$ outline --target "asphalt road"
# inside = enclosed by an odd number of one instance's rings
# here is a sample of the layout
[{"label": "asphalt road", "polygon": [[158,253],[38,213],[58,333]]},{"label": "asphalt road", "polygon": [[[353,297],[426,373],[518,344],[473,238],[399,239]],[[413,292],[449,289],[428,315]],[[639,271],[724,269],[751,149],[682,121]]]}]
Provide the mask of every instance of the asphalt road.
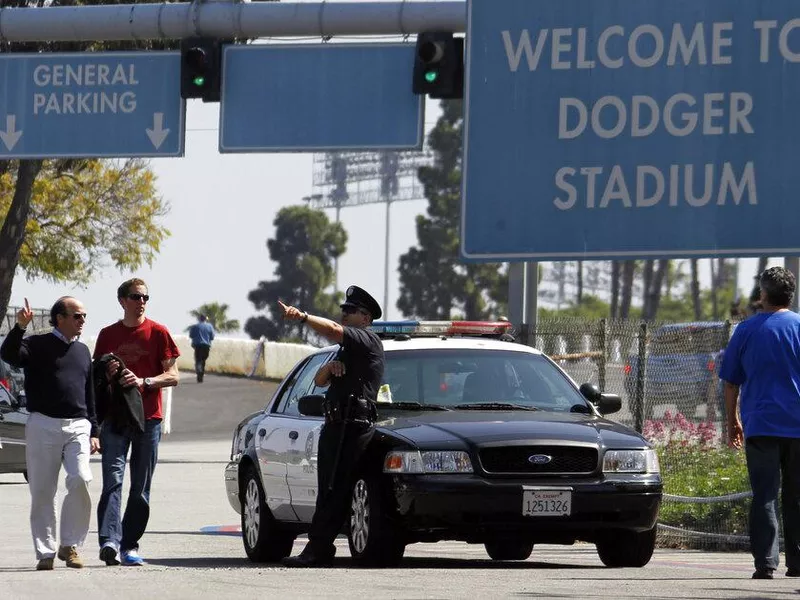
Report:
[{"label": "asphalt road", "polygon": [[[153,486],[151,520],[140,549],[148,564],[140,568],[106,567],[97,559],[96,520],[93,514],[89,537],[82,551],[88,566],[81,570],[67,569],[60,561],[53,572],[37,572],[28,526],[29,494],[21,475],[0,475],[0,599],[55,598],[102,598],[113,594],[115,600],[154,598],[164,599],[284,597],[345,598],[500,598],[523,597],[550,598],[692,598],[697,599],[798,597],[800,581],[784,577],[782,567],[773,581],[751,581],[752,559],[747,553],[710,553],[694,551],[658,550],[649,565],[641,569],[605,569],[592,545],[537,546],[529,559],[521,562],[491,562],[482,546],[455,542],[409,545],[404,562],[396,569],[352,569],[345,539],[340,539],[334,569],[292,570],[276,565],[254,565],[246,559],[238,531],[238,516],[226,501],[222,471],[228,459],[231,429],[245,414],[262,408],[274,384],[208,376],[201,386],[189,380],[188,374],[176,392],[173,417],[175,432],[163,440]],[[91,496],[96,503],[100,493],[100,464],[93,458]],[[301,550],[304,540],[296,542],[295,553]]]},{"label": "asphalt road", "polygon": [[262,410],[272,396],[278,386],[278,382],[253,380],[245,378],[228,377],[206,374],[203,383],[197,383],[194,373],[182,372],[180,384],[173,390],[172,418],[170,440],[224,439],[229,440],[236,425],[249,414]]}]

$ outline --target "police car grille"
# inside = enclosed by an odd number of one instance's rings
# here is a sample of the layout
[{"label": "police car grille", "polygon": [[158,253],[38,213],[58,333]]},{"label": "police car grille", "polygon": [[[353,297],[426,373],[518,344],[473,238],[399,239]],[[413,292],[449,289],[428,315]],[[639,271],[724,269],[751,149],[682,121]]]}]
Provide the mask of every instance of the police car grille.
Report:
[{"label": "police car grille", "polygon": [[[587,474],[595,471],[598,465],[598,452],[596,448],[571,446],[538,446],[514,446],[482,448],[479,452],[479,456],[482,467],[488,473],[506,473],[549,474],[560,473]],[[529,459],[536,454],[551,457],[550,461],[540,465]]]}]

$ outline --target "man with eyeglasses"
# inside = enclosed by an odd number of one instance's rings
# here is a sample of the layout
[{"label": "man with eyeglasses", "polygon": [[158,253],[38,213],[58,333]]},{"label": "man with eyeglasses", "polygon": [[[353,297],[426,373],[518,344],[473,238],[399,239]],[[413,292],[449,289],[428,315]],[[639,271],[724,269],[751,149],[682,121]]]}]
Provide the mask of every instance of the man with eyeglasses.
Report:
[{"label": "man with eyeglasses", "polygon": [[[83,545],[88,533],[91,511],[89,484],[92,479],[89,456],[100,448],[95,410],[91,355],[86,345],[78,341],[86,319],[85,309],[79,300],[66,296],[57,300],[51,309],[50,324],[54,327],[50,333],[22,338],[34,315],[26,298],[16,317],[16,324],[6,337],[0,349],[0,357],[11,365],[24,369],[27,406],[30,414],[26,427],[26,461],[31,499],[30,522],[38,570],[53,570],[55,556],[73,568],[82,568],[83,563],[76,549]],[[66,472],[67,493],[62,504],[59,535],[60,547],[56,543],[56,493],[62,463]]]},{"label": "man with eyeglasses", "polygon": [[[152,478],[157,463],[158,447],[161,438],[162,408],[161,388],[176,386],[180,380],[176,361],[180,353],[167,328],[145,316],[146,305],[150,298],[146,284],[142,279],[134,278],[124,282],[117,290],[117,296],[124,313],[122,320],[100,330],[93,353],[96,360],[106,354],[112,354],[120,359],[108,362],[108,378],[110,382],[117,376],[122,387],[137,386],[141,392],[145,421],[145,432],[117,431],[108,423],[101,423],[100,439],[103,448],[102,459],[103,488],[97,511],[100,557],[107,565],[139,566],[145,563],[138,551],[139,542],[145,531],[149,518],[149,503]],[[131,485],[126,507],[122,516],[122,488],[127,456],[129,448]]]},{"label": "man with eyeglasses", "polygon": [[321,388],[329,385],[325,400],[326,418],[320,434],[318,449],[318,492],[315,510],[308,536],[309,542],[299,556],[284,558],[283,565],[291,567],[331,567],[336,551],[334,541],[347,518],[357,466],[374,433],[377,394],[383,375],[385,361],[382,342],[375,333],[368,329],[369,325],[382,314],[380,306],[370,294],[355,285],[346,290],[345,302],[341,305],[342,315],[341,324],[322,317],[311,315],[295,307],[278,302],[285,319],[298,321],[305,324],[322,336],[341,345],[337,355],[318,370],[314,383]]}]

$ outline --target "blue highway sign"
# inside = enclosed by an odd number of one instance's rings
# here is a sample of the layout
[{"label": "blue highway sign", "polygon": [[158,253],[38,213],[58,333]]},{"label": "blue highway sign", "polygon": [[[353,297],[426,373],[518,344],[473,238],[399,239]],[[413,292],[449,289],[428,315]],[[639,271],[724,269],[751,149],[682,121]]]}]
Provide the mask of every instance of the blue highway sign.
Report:
[{"label": "blue highway sign", "polygon": [[793,0],[510,0],[468,0],[464,163],[461,249],[465,260],[493,261],[776,255],[800,254],[800,3]]},{"label": "blue highway sign", "polygon": [[98,53],[84,52],[64,54],[0,54],[0,78],[4,91],[0,99],[0,158],[182,156],[184,149],[184,102],[180,96],[180,52],[130,52]]},{"label": "blue highway sign", "polygon": [[324,44],[227,46],[223,52],[223,73],[219,146],[220,152],[260,152],[421,148],[423,140],[424,97],[412,94],[412,80],[415,45],[396,44]]}]

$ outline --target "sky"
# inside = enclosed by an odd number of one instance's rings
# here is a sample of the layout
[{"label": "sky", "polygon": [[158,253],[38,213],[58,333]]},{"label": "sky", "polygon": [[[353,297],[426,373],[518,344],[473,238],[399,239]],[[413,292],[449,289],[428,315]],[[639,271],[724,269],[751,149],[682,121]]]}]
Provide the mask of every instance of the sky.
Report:
[{"label": "sky", "polygon": [[[260,281],[274,278],[274,269],[265,242],[274,235],[273,219],[283,206],[303,204],[303,198],[312,194],[312,154],[219,154],[218,149],[219,105],[192,100],[187,103],[185,157],[152,159],[150,163],[157,177],[157,191],[172,207],[162,223],[171,233],[152,266],[119,273],[113,266],[105,267],[94,282],[85,287],[26,280],[22,271],[17,272],[12,290],[11,306],[20,306],[26,297],[34,307],[49,307],[60,295],[74,295],[83,302],[89,315],[84,331],[89,337],[122,316],[116,297],[116,288],[124,280],[137,275],[147,282],[151,299],[148,306],[148,316],[166,325],[173,333],[180,333],[194,321],[189,312],[205,303],[217,302],[229,305],[228,317],[244,322],[258,313],[246,297]],[[383,306],[384,288],[384,254],[386,207],[383,203],[343,208],[340,216],[348,235],[347,253],[339,260],[339,290],[355,284],[367,289]],[[416,244],[415,217],[427,210],[426,200],[401,202],[391,204],[389,302],[384,308],[384,319],[402,318],[395,306],[398,295],[397,265],[400,255]],[[756,259],[743,259],[740,264],[739,288],[748,293],[756,266]],[[438,100],[427,100],[425,122],[428,131],[438,118]],[[700,274],[705,285],[710,281],[705,263]],[[247,337],[241,330],[231,336]],[[333,221],[334,210],[325,211]]]}]

